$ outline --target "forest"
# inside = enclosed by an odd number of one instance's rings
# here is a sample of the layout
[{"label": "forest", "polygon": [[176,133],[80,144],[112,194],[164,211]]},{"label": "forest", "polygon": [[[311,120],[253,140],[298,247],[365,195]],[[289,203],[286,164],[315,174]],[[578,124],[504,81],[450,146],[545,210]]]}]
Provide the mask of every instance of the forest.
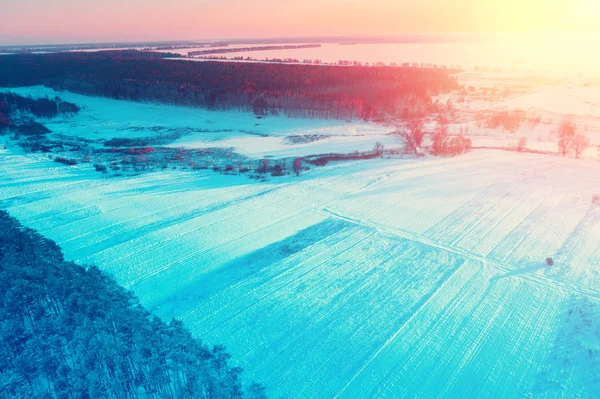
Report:
[{"label": "forest", "polygon": [[242,386],[241,369],[229,365],[230,356],[223,346],[208,347],[192,337],[179,321],[164,322],[144,310],[136,298],[95,267],[83,267],[65,260],[57,244],[22,226],[5,211],[0,211],[0,332],[0,398],[204,398],[265,398],[265,388],[257,384]]},{"label": "forest", "polygon": [[458,84],[452,70],[441,68],[422,68],[410,66],[391,67],[341,66],[206,61],[198,62],[168,59],[172,54],[132,51],[107,51],[103,52],[7,55],[0,58],[0,87],[43,85],[59,90],[67,90],[82,94],[137,101],[147,101],[223,110],[230,109],[252,111],[260,118],[273,114],[282,114],[292,117],[302,117],[370,120],[391,116],[429,113],[436,110],[431,96],[456,89]]}]

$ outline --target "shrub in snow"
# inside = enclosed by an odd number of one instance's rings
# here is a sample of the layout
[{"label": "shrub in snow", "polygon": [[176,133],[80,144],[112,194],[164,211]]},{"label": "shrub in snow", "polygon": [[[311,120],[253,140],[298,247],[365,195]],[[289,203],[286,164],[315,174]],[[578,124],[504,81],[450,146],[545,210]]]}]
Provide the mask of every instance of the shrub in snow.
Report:
[{"label": "shrub in snow", "polygon": [[559,127],[558,132],[558,143],[559,152],[562,156],[566,156],[569,152],[573,152],[575,158],[580,158],[582,152],[590,146],[590,142],[584,134],[578,134],[576,125],[574,123],[570,118],[566,118]]},{"label": "shrub in snow", "polygon": [[105,165],[101,164],[95,164],[93,165],[96,171],[101,172],[106,172],[107,168]]},{"label": "shrub in snow", "polygon": [[76,165],[77,165],[77,161],[74,159],[69,159],[61,157],[57,157],[53,160],[56,162],[71,166]]},{"label": "shrub in snow", "polygon": [[575,156],[575,158],[580,158],[581,155],[583,151],[589,147],[590,145],[589,141],[585,135],[581,134],[577,134],[571,138],[570,143],[571,148]]},{"label": "shrub in snow", "polygon": [[525,149],[527,142],[526,137],[520,137],[517,142],[515,148],[515,149],[517,152],[521,152]]},{"label": "shrub in snow", "polygon": [[262,159],[261,161],[260,159],[258,166],[257,171],[259,174],[263,174],[267,173],[270,169],[269,160],[267,159]]},{"label": "shrub in snow", "polygon": [[37,122],[31,121],[27,122],[19,125],[14,128],[16,137],[20,137],[21,135],[29,137],[38,136],[43,136],[51,132],[49,129],[43,125]]},{"label": "shrub in snow", "polygon": [[281,165],[278,164],[272,169],[271,174],[273,176],[282,176],[284,175],[284,171]]},{"label": "shrub in snow", "polygon": [[447,154],[448,150],[448,143],[450,138],[449,136],[447,124],[442,125],[432,133],[432,153],[435,155],[443,155]]},{"label": "shrub in snow", "polygon": [[328,162],[328,158],[326,157],[322,157],[317,159],[312,163],[317,166],[325,166]]},{"label": "shrub in snow", "polygon": [[420,117],[414,117],[407,120],[393,132],[390,134],[398,135],[403,140],[406,153],[414,153],[416,156],[420,153],[426,131],[424,127],[424,119]]}]

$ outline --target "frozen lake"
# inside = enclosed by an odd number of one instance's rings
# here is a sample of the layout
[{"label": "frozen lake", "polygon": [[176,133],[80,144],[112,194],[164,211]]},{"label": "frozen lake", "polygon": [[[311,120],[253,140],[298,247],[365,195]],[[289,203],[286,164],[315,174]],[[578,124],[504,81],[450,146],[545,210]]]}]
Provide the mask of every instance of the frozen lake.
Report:
[{"label": "frozen lake", "polygon": [[[405,62],[457,66],[468,69],[477,67],[502,68],[508,71],[520,71],[542,75],[597,76],[600,69],[600,57],[594,49],[600,48],[600,34],[565,34],[527,34],[516,37],[504,34],[482,36],[464,35],[443,35],[433,38],[423,34],[420,38],[421,42],[393,43],[362,43],[354,44],[322,43],[321,48],[316,48],[270,51],[257,51],[215,55],[231,58],[236,56],[251,57],[256,59],[275,58],[289,58],[319,60],[328,63],[335,63],[341,60],[375,63],[379,62],[400,64]],[[257,45],[231,45],[235,47],[255,46]],[[176,52],[187,54],[188,49]]]}]

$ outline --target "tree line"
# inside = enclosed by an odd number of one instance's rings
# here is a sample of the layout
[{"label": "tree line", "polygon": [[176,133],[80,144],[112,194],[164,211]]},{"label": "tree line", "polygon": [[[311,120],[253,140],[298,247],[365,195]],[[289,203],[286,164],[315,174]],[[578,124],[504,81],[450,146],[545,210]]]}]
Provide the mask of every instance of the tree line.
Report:
[{"label": "tree line", "polygon": [[147,312],[133,295],[95,267],[85,268],[65,260],[57,244],[22,226],[5,211],[0,211],[0,351],[0,398],[195,398],[266,398],[264,387],[257,384],[243,386],[240,378],[241,368],[229,366],[230,356],[222,345],[209,348],[196,339],[176,320],[166,323]]},{"label": "tree line", "polygon": [[30,96],[22,96],[9,91],[0,92],[0,111],[7,117],[13,117],[19,114],[25,113],[40,118],[52,118],[60,115],[69,114],[77,114],[81,109],[76,104],[64,101],[58,97],[52,98],[44,97],[35,99]]},{"label": "tree line", "polygon": [[307,117],[368,120],[395,114],[397,109],[428,109],[432,107],[431,96],[457,89],[458,83],[451,70],[434,68],[394,67],[371,68],[360,66],[341,67],[318,65],[227,62],[188,62],[164,59],[166,55],[162,53],[127,51],[109,51],[92,53],[69,53],[26,55],[8,55],[0,58],[0,87],[42,85],[84,94],[139,101],[149,101],[224,110],[232,109],[249,111],[262,108],[264,115],[281,113],[293,117]]},{"label": "tree line", "polygon": [[306,44],[302,45],[279,45],[239,47],[233,48],[223,48],[211,49],[195,51],[188,52],[188,56],[191,57],[203,55],[218,54],[240,52],[256,51],[275,50],[305,49],[310,48],[317,48],[321,47],[321,44]]},{"label": "tree line", "polygon": [[71,115],[79,112],[80,108],[75,104],[64,101],[57,97],[53,98],[33,98],[29,96],[21,96],[12,92],[0,92],[0,133],[7,129],[11,129],[18,133],[21,132],[27,135],[36,135],[27,133],[31,131],[47,133],[49,131],[40,124],[32,120],[31,117],[44,118],[52,118],[61,115]]},{"label": "tree line", "polygon": [[404,152],[420,156],[423,152],[425,135],[429,135],[431,139],[431,146],[430,151],[433,155],[442,156],[454,156],[466,153],[470,151],[472,147],[472,143],[470,138],[466,137],[462,130],[459,134],[449,134],[449,120],[445,115],[439,114],[435,120],[434,128],[426,128],[427,119],[423,116],[415,116],[407,119],[398,125],[396,129],[391,134],[398,136],[402,141],[404,145]]}]

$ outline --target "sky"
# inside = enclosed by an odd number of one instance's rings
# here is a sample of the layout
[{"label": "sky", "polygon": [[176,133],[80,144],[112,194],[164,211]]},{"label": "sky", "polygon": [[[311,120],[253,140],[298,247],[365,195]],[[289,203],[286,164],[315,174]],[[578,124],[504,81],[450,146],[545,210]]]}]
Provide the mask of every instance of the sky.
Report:
[{"label": "sky", "polygon": [[389,35],[408,33],[454,32],[600,31],[600,0],[373,0],[101,0],[0,0],[0,45],[170,40],[235,39],[307,36]]}]

